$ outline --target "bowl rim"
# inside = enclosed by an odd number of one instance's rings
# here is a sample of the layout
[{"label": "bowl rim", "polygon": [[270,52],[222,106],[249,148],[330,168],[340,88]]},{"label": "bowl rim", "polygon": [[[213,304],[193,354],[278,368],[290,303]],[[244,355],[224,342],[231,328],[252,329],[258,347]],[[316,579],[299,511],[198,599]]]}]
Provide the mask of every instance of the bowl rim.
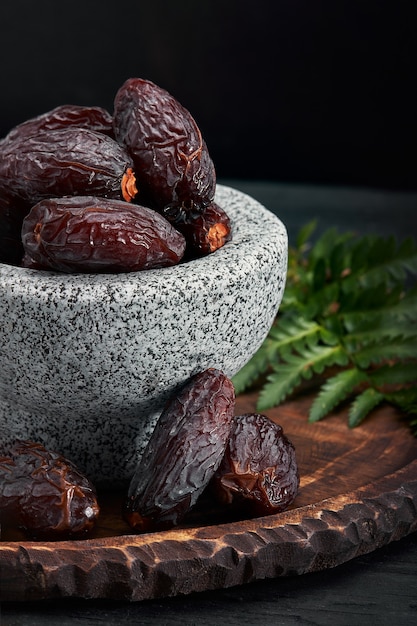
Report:
[{"label": "bowl rim", "polygon": [[248,263],[256,263],[256,258],[261,249],[272,254],[275,245],[288,247],[288,237],[286,228],[281,219],[257,200],[244,192],[227,185],[217,184],[214,200],[220,204],[228,214],[232,223],[232,239],[215,252],[202,257],[182,262],[172,266],[138,271],[115,273],[84,273],[80,272],[68,273],[55,271],[32,269],[4,263],[0,263],[0,290],[6,290],[8,285],[35,286],[38,293],[41,285],[48,287],[80,288],[80,286],[91,289],[100,285],[115,286],[119,284],[134,284],[140,281],[142,287],[154,285],[162,281],[166,284],[167,288],[178,280],[183,281],[188,274],[195,278],[198,272],[208,278],[212,274],[218,275],[221,267],[228,268],[235,265],[239,266],[244,260]]}]

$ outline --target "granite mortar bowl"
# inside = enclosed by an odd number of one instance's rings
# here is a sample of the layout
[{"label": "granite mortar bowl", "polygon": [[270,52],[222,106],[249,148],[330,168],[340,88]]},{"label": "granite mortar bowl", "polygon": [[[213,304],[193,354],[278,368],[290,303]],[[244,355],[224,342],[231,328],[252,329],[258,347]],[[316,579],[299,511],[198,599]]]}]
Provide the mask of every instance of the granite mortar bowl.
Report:
[{"label": "granite mortar bowl", "polygon": [[0,265],[0,433],[38,441],[68,457],[97,484],[113,485],[128,480],[165,403],[190,376],[209,367],[219,368],[231,377],[241,369],[263,342],[277,313],[285,285],[288,248],[286,229],[279,219],[251,197],[230,187],[217,185],[216,200],[228,213],[232,222],[233,240],[211,255],[169,268],[121,274],[67,274]]}]

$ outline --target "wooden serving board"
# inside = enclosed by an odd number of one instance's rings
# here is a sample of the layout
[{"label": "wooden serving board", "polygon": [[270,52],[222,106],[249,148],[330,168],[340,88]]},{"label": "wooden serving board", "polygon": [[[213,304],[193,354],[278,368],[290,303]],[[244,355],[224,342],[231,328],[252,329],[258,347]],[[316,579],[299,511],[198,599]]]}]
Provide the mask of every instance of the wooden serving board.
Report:
[{"label": "wooden serving board", "polygon": [[[264,578],[302,574],[336,566],[417,530],[417,441],[394,409],[387,406],[380,408],[357,429],[348,430],[346,412],[342,411],[316,424],[308,424],[307,415],[312,398],[307,395],[266,412],[268,416],[282,425],[285,432],[295,445],[301,479],[299,494],[291,507],[283,513],[256,519],[233,519],[226,511],[217,509],[203,499],[184,524],[175,530],[133,536],[120,515],[123,493],[101,493],[101,520],[91,538],[76,541],[32,542],[17,534],[2,537],[0,544],[0,597],[2,601],[72,597],[140,600],[232,586]],[[236,414],[255,411],[256,394],[238,396]]]}]

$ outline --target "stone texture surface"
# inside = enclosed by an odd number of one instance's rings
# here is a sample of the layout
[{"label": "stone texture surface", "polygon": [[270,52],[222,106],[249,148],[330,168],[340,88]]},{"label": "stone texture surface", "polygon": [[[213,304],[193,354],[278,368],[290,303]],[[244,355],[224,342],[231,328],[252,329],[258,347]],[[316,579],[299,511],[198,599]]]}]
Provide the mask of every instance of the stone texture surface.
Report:
[{"label": "stone texture surface", "polygon": [[137,459],[166,400],[189,376],[208,367],[217,367],[230,376],[237,372],[262,343],[277,312],[285,284],[287,256],[287,233],[281,221],[251,197],[231,188],[218,186],[216,200],[232,218],[233,240],[210,256],[170,268],[120,275],[69,275],[42,272],[0,265],[0,428],[5,425],[19,436],[35,439],[69,457],[95,481],[116,482],[131,476]]}]

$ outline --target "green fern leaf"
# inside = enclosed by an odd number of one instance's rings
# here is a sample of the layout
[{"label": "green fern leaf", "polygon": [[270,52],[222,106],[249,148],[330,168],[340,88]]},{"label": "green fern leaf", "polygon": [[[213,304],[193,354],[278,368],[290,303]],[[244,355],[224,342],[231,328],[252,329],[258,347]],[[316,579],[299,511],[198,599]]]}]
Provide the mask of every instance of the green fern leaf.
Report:
[{"label": "green fern leaf", "polygon": [[343,314],[348,314],[353,311],[368,311],[372,312],[377,310],[385,312],[386,308],[394,305],[398,305],[399,301],[404,297],[404,289],[402,283],[395,288],[383,286],[378,286],[364,290],[359,289],[356,293],[345,294],[341,289],[341,296],[340,300]]},{"label": "green fern leaf", "polygon": [[[367,388],[358,395],[350,410],[349,425],[355,426],[384,398],[411,415],[417,415],[417,400],[408,390],[417,388],[417,286],[410,287],[409,274],[417,274],[417,243],[411,238],[398,244],[394,237],[384,238],[377,235],[358,237],[351,233],[340,234],[335,228],[327,229],[312,246],[309,240],[318,223],[313,220],[300,231],[294,247],[289,248],[287,281],[277,320],[260,350],[233,379],[237,393],[259,383],[261,389],[257,405],[260,411],[280,404],[306,379],[327,378],[312,405],[309,420],[314,421],[321,419],[350,395],[358,394],[364,384]],[[413,418],[408,421],[417,434],[417,419]]]},{"label": "green fern leaf", "polygon": [[306,245],[309,240],[317,227],[317,219],[315,219],[310,222],[304,225],[299,231],[296,238],[296,246],[297,250],[302,250]]},{"label": "green fern leaf", "polygon": [[390,393],[385,394],[387,400],[394,403],[405,411],[408,412],[417,413],[417,386],[415,386],[398,390]]},{"label": "green fern leaf", "polygon": [[409,292],[395,302],[390,302],[387,296],[381,305],[368,308],[364,298],[362,301],[360,309],[349,311],[342,311],[341,316],[347,333],[349,333],[361,328],[365,325],[370,328],[380,323],[382,317],[386,322],[396,320],[400,322],[403,320],[416,320],[417,302],[417,289]]},{"label": "green fern leaf", "polygon": [[377,387],[387,385],[391,386],[400,385],[405,385],[409,383],[416,383],[417,379],[417,362],[396,362],[398,363],[384,365],[369,373],[369,377],[372,383],[372,385]]},{"label": "green fern leaf", "polygon": [[346,240],[341,241],[334,246],[329,255],[329,267],[331,276],[333,280],[338,280],[343,276],[344,272],[349,270],[351,263],[351,256],[349,248],[347,244],[352,235],[348,234]]},{"label": "green fern leaf", "polygon": [[297,351],[302,350],[304,346],[312,346],[317,343],[322,329],[316,322],[312,322],[301,317],[288,317],[284,318],[279,318],[270,331],[270,337],[273,343],[273,350],[283,358],[286,354],[293,350]]},{"label": "green fern leaf", "polygon": [[352,238],[352,233],[346,233],[340,234],[335,227],[331,227],[324,232],[316,242],[310,252],[308,260],[310,267],[314,267],[318,260],[319,259],[328,259],[330,254],[333,249],[348,240]]},{"label": "green fern leaf", "polygon": [[252,357],[247,364],[242,367],[232,379],[236,394],[242,393],[252,386],[260,376],[267,371],[269,362],[268,340],[266,340],[261,347]]},{"label": "green fern leaf", "polygon": [[267,381],[260,392],[257,403],[257,410],[264,411],[280,404],[289,396],[302,379],[302,375],[300,371],[288,365],[282,364],[272,373],[267,377]]},{"label": "green fern leaf", "polygon": [[413,274],[417,273],[417,258],[416,260],[417,246],[414,238],[408,237],[401,243],[398,250],[398,254],[402,260],[404,266],[409,273]]},{"label": "green fern leaf", "polygon": [[313,269],[313,274],[312,278],[313,282],[313,287],[314,291],[318,291],[324,288],[326,284],[327,271],[327,267],[326,260],[322,258],[318,258],[316,262]]},{"label": "green fern leaf", "polygon": [[368,251],[368,256],[369,262],[364,264],[346,278],[343,282],[343,290],[350,292],[358,291],[358,288],[367,289],[387,284],[389,286],[405,280],[408,272],[417,272],[417,246],[408,241],[396,250],[394,238],[386,240],[382,238],[375,238]]},{"label": "green fern leaf", "polygon": [[368,346],[351,355],[357,366],[363,369],[367,368],[373,364],[377,364],[390,359],[396,360],[414,358],[417,353],[417,340],[415,339],[412,341],[408,339],[403,340],[401,339],[388,342],[379,343],[375,345]]},{"label": "green fern leaf", "polygon": [[366,373],[356,368],[351,368],[342,371],[330,378],[323,384],[310,409],[309,418],[309,422],[315,422],[320,420],[330,413],[329,412],[347,398],[350,393],[360,384],[367,381],[368,377]]},{"label": "green fern leaf", "polygon": [[374,237],[368,235],[358,239],[354,242],[350,251],[350,263],[349,265],[350,271],[344,281],[346,290],[351,291],[349,288],[351,280],[350,276],[355,276],[360,272],[367,268],[369,263],[370,250],[373,244]]},{"label": "green fern leaf", "polygon": [[305,316],[310,320],[318,319],[322,322],[324,318],[328,316],[334,306],[340,299],[340,287],[338,283],[328,283],[321,289],[311,294],[307,302],[305,303],[303,311]]},{"label": "green fern leaf", "polygon": [[259,410],[265,410],[282,402],[295,388],[301,381],[311,379],[314,374],[320,374],[328,367],[335,365],[345,366],[349,359],[341,346],[321,346],[317,345],[310,348],[306,348],[299,354],[288,354],[284,363],[279,363],[273,366],[274,371],[267,377],[267,381],[260,392],[257,406]]},{"label": "green fern leaf", "polygon": [[405,417],[414,435],[417,436],[417,386],[398,390],[389,394],[385,394],[386,400],[397,406],[400,410],[404,412]]},{"label": "green fern leaf", "polygon": [[310,368],[313,373],[321,374],[325,369],[334,365],[345,366],[348,364],[349,360],[347,353],[341,345],[331,346],[318,346],[313,347],[310,351],[305,351],[302,356],[304,360],[304,367],[307,372]]},{"label": "green fern leaf", "polygon": [[385,398],[384,394],[372,388],[368,388],[354,399],[349,412],[349,416],[348,423],[350,428],[353,428],[359,425],[375,407],[381,403]]},{"label": "green fern leaf", "polygon": [[368,320],[363,324],[361,329],[345,335],[343,343],[350,354],[362,348],[387,342],[392,342],[395,340],[411,340],[417,344],[417,324],[403,322],[402,324],[396,321],[393,322],[389,319],[387,324],[383,319],[373,320],[373,324]]}]

